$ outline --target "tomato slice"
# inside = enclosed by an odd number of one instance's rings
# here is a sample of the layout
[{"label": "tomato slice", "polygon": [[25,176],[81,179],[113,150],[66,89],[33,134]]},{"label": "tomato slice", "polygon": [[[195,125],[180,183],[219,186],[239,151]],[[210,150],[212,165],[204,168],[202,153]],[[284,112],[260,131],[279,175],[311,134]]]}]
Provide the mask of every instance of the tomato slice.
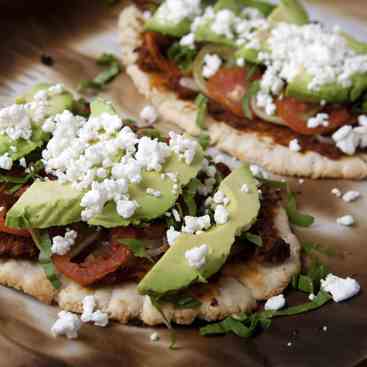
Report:
[{"label": "tomato slice", "polygon": [[[133,269],[134,264],[134,257],[130,249],[119,242],[122,239],[161,239],[164,235],[164,227],[158,223],[144,227],[138,228],[130,226],[111,229],[110,234],[110,239],[109,244],[105,245],[96,255],[92,254],[86,257],[84,261],[80,263],[73,262],[70,254],[62,255],[54,255],[52,259],[58,271],[83,286],[88,286],[104,278],[122,267],[126,267],[126,274],[124,271],[124,277],[127,279],[131,278],[132,274],[129,274],[129,270],[137,272]],[[132,270],[127,268],[132,266]]]},{"label": "tomato slice", "polygon": [[105,246],[103,253],[96,256],[89,256],[81,263],[76,263],[71,261],[70,255],[53,255],[52,259],[57,270],[76,282],[83,286],[88,286],[100,280],[109,274],[117,270],[121,266],[127,264],[132,255],[130,250],[126,247],[120,244],[112,244],[114,243]]},{"label": "tomato slice", "polygon": [[31,237],[31,235],[29,231],[25,229],[20,229],[9,227],[5,225],[5,209],[3,209],[0,213],[0,232],[11,234],[21,237]]},{"label": "tomato slice", "polygon": [[247,78],[248,73],[248,69],[239,67],[222,68],[213,76],[207,81],[208,96],[236,115],[244,118],[243,105],[243,98],[251,83],[251,81],[259,79],[261,75],[259,71],[255,72],[250,78]]},{"label": "tomato slice", "polygon": [[281,119],[285,122],[288,127],[297,132],[306,135],[312,135],[323,134],[335,131],[339,127],[352,122],[353,116],[349,110],[345,107],[339,106],[329,106],[321,110],[329,115],[329,122],[328,126],[322,126],[314,128],[310,128],[306,125],[309,118],[317,114],[321,109],[320,105],[302,102],[292,97],[284,97],[283,99],[279,99],[276,103],[277,107],[277,113]]}]

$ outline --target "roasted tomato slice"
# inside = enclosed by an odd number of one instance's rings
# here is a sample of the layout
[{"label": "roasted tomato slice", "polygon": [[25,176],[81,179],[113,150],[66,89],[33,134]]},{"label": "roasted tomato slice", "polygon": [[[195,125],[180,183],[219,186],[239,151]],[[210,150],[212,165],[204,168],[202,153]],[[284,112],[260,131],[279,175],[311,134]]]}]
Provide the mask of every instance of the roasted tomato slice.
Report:
[{"label": "roasted tomato slice", "polygon": [[132,256],[131,251],[126,247],[117,243],[112,243],[104,246],[103,251],[94,257],[90,255],[81,263],[72,262],[72,260],[68,254],[62,256],[58,255],[54,255],[52,259],[58,271],[83,286],[88,286],[100,280],[109,274],[115,271],[120,267],[127,264]]},{"label": "roasted tomato slice", "polygon": [[[302,102],[292,97],[286,97],[277,101],[277,115],[285,122],[288,127],[297,132],[306,135],[325,134],[334,131],[339,127],[352,122],[353,120],[353,116],[349,110],[345,107],[337,106],[329,106],[320,111],[320,105]],[[319,112],[326,112],[329,116],[329,122],[328,126],[322,126],[314,128],[308,128],[307,123],[308,119]]]},{"label": "roasted tomato slice", "polygon": [[248,71],[246,68],[234,67],[229,67],[227,68],[222,68],[213,76],[207,81],[208,96],[236,115],[242,117],[244,116],[243,109],[243,98],[249,87],[251,82],[252,81],[260,78],[261,74],[257,72],[249,78],[247,78]]},{"label": "roasted tomato slice", "polygon": [[100,248],[94,253],[87,256],[81,263],[73,262],[70,254],[62,255],[54,255],[52,258],[57,270],[69,278],[75,281],[83,286],[87,286],[97,282],[117,270],[121,270],[121,266],[127,269],[123,272],[125,279],[131,279],[130,269],[131,266],[133,272],[136,267],[136,262],[129,248],[120,243],[119,240],[131,238],[161,239],[164,235],[164,227],[159,224],[154,224],[146,227],[139,228],[133,227],[119,227],[110,230],[110,238],[109,243]]}]

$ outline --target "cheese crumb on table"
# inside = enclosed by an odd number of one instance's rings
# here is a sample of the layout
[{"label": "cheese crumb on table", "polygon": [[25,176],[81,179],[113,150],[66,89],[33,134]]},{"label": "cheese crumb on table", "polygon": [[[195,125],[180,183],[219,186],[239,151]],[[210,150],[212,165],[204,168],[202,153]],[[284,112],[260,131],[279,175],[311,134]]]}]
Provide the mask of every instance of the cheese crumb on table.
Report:
[{"label": "cheese crumb on table", "polygon": [[265,304],[264,307],[265,310],[278,310],[284,307],[286,303],[286,302],[285,298],[283,294],[281,294],[277,296],[274,296],[268,299]]},{"label": "cheese crumb on table", "polygon": [[83,306],[83,312],[81,316],[81,321],[86,322],[93,322],[95,326],[98,326],[103,327],[107,326],[109,321],[107,313],[105,313],[99,310],[94,311],[96,307],[96,301],[94,296],[90,295],[85,297],[84,298],[82,302]]},{"label": "cheese crumb on table", "polygon": [[337,188],[333,188],[331,191],[332,194],[338,197],[341,197],[342,195],[341,190]]},{"label": "cheese crumb on table", "polygon": [[54,336],[65,336],[69,339],[74,339],[78,337],[78,333],[81,326],[81,323],[77,315],[70,312],[64,311],[60,311],[58,314],[58,318],[52,327],[51,331]]},{"label": "cheese crumb on table", "polygon": [[156,332],[152,333],[150,336],[150,340],[153,342],[159,341],[160,339],[160,337],[158,333]]},{"label": "cheese crumb on table", "polygon": [[340,302],[350,298],[354,296],[359,293],[360,289],[359,283],[354,279],[349,277],[345,278],[338,277],[333,274],[328,274],[326,278],[321,280],[321,288],[325,291],[331,293],[332,297],[335,302]]},{"label": "cheese crumb on table", "polygon": [[336,219],[337,224],[344,226],[352,226],[355,222],[354,217],[351,215],[345,215]]},{"label": "cheese crumb on table", "polygon": [[294,139],[289,142],[289,149],[294,152],[299,152],[301,149],[301,147],[299,143],[298,139]]},{"label": "cheese crumb on table", "polygon": [[347,191],[342,197],[342,199],[346,202],[351,202],[356,200],[361,196],[360,192],[351,190],[352,191]]}]

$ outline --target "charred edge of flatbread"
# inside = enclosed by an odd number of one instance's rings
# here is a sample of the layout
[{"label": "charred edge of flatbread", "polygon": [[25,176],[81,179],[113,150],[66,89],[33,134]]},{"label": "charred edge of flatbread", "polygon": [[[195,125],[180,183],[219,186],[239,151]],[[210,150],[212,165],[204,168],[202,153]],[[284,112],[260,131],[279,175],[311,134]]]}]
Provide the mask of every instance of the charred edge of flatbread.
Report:
[{"label": "charred edge of flatbread", "polygon": [[[261,136],[255,133],[243,132],[237,130],[223,122],[218,122],[208,117],[209,134],[212,144],[238,158],[259,164],[271,171],[278,174],[318,178],[332,178],[361,179],[367,177],[367,154],[358,154],[352,157],[346,156],[338,160],[333,160],[314,152],[301,153],[292,151],[286,147],[276,143],[269,137]],[[181,100],[173,92],[152,87],[149,74],[141,70],[137,64],[139,47],[142,43],[141,35],[144,28],[144,20],[143,13],[133,5],[124,9],[120,16],[119,23],[119,36],[122,47],[122,60],[126,67],[127,72],[140,92],[151,101],[165,120],[175,124],[190,134],[197,135],[201,132],[196,125],[196,118],[197,108],[193,102]]]},{"label": "charred edge of flatbread", "polygon": [[[269,264],[259,263],[254,260],[224,267],[218,279],[210,281],[206,284],[195,286],[197,291],[199,286],[198,298],[202,303],[200,307],[193,309],[177,309],[171,304],[164,305],[163,310],[168,319],[178,324],[191,324],[196,318],[211,321],[220,320],[228,316],[245,312],[249,312],[255,308],[257,300],[264,300],[283,291],[289,283],[293,275],[298,273],[300,269],[300,246],[297,239],[290,229],[287,216],[283,208],[279,207],[276,211],[274,222],[280,236],[290,245],[290,257],[284,262],[280,264]],[[62,309],[78,313],[82,313],[82,300],[87,295],[94,295],[97,301],[98,308],[107,313],[110,318],[125,323],[131,320],[139,320],[148,325],[156,325],[164,323],[160,313],[152,306],[149,297],[139,294],[137,290],[137,283],[131,282],[110,286],[95,288],[85,288],[63,277],[61,278],[62,286],[60,290],[56,291],[46,277],[41,266],[34,262],[24,260],[0,259],[0,284],[15,288],[36,298],[45,303],[56,303]]]}]

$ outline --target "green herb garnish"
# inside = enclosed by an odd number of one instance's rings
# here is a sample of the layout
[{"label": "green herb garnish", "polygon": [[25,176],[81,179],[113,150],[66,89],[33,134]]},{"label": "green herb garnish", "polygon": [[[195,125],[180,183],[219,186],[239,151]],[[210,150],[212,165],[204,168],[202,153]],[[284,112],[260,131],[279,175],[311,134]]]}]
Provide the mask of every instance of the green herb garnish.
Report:
[{"label": "green herb garnish", "polygon": [[202,94],[200,94],[196,97],[195,101],[196,107],[197,105],[198,110],[196,118],[196,125],[201,129],[205,129],[205,119],[207,112],[207,106],[208,98]]},{"label": "green herb garnish", "polygon": [[242,337],[249,337],[253,335],[258,328],[265,329],[271,326],[271,318],[285,316],[291,316],[308,312],[321,307],[328,302],[331,298],[329,294],[321,290],[314,299],[315,300],[296,306],[292,306],[282,310],[275,311],[269,310],[255,313],[249,316],[245,315],[233,316],[227,318],[220,322],[210,324],[200,328],[200,334],[205,336],[219,334],[233,333]]},{"label": "green herb garnish", "polygon": [[210,138],[208,134],[209,133],[203,132],[202,131],[198,138],[198,141],[204,151],[207,149],[210,143]]},{"label": "green herb garnish", "polygon": [[261,182],[263,184],[265,184],[270,187],[275,188],[284,189],[288,189],[288,183],[284,181],[273,180],[257,177],[257,180]]},{"label": "green herb garnish", "polygon": [[264,244],[263,243],[261,236],[248,232],[245,233],[245,238],[250,242],[254,244],[259,247],[260,247]]},{"label": "green herb garnish", "polygon": [[156,300],[159,304],[170,303],[174,305],[176,309],[190,309],[199,307],[202,303],[197,299],[188,294],[184,293],[179,293],[181,294],[171,294],[162,296],[158,298],[156,298]]},{"label": "green herb garnish", "polygon": [[193,178],[186,187],[183,193],[183,199],[185,204],[188,211],[188,215],[192,216],[196,216],[197,214],[197,207],[195,199],[196,194],[199,187],[201,183],[200,182],[197,178]]},{"label": "green herb garnish", "polygon": [[170,342],[169,349],[173,350],[177,349],[176,345],[177,339],[176,334],[169,319],[165,315],[161,306],[160,297],[154,296],[150,296],[150,299],[153,306],[159,313],[162,317],[163,321],[166,326],[170,331],[170,336],[171,340]]},{"label": "green herb garnish", "polygon": [[119,238],[118,243],[127,247],[131,250],[134,256],[141,258],[145,258],[151,261],[152,262],[154,262],[152,258],[148,255],[144,246],[143,241],[137,239],[133,239],[129,238],[130,239],[120,239]]},{"label": "green herb garnish", "polygon": [[255,97],[258,92],[260,89],[260,82],[258,81],[252,81],[248,89],[248,92],[244,95],[242,104],[244,113],[246,118],[251,119],[253,118],[253,114],[252,114],[250,102],[251,102],[251,98]]},{"label": "green herb garnish", "polygon": [[174,61],[177,66],[186,73],[192,69],[193,62],[197,54],[197,50],[186,46],[182,46],[178,43],[174,43],[168,50],[167,55],[170,60]]},{"label": "green herb garnish", "polygon": [[328,256],[336,256],[336,252],[335,249],[322,246],[322,245],[309,242],[305,242],[303,243],[302,244],[302,250],[303,250],[305,254],[309,255],[313,253],[314,252],[320,253],[320,254]]},{"label": "green herb garnish", "polygon": [[33,240],[40,252],[39,257],[39,262],[43,268],[46,275],[49,280],[55,289],[59,289],[61,287],[61,283],[57,275],[55,270],[54,265],[51,259],[52,254],[51,249],[52,243],[47,231],[41,231],[34,229],[29,229]]},{"label": "green herb garnish", "polygon": [[27,175],[19,177],[15,176],[5,175],[0,175],[0,183],[4,183],[7,184],[7,189],[6,191],[11,194],[16,192],[17,191],[25,184],[31,180],[36,178],[37,177],[39,172],[43,169],[43,164],[41,160],[31,164],[28,168],[29,172]]},{"label": "green herb garnish", "polygon": [[308,227],[312,225],[314,221],[314,219],[311,215],[305,214],[298,212],[296,205],[296,198],[294,193],[290,192],[288,192],[288,197],[286,209],[287,214],[289,219],[291,223],[302,227]]},{"label": "green herb garnish", "polygon": [[106,67],[106,69],[104,70],[93,79],[91,80],[84,80],[80,82],[79,89],[80,91],[84,91],[90,89],[94,90],[99,91],[107,84],[113,80],[116,76],[120,74],[122,70],[122,66],[118,59],[113,55],[108,53],[104,53],[98,58],[96,62],[98,66]]}]

